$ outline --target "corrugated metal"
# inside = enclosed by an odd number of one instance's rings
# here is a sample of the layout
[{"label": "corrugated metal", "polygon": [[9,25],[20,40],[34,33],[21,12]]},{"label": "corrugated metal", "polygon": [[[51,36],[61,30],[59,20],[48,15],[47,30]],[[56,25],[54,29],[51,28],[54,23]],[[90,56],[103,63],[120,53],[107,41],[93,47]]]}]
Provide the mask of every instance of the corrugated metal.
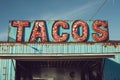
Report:
[{"label": "corrugated metal", "polygon": [[116,52],[120,52],[120,42],[114,42],[98,43],[94,43],[91,42],[87,43],[0,43],[0,53],[22,53],[20,54],[29,53],[69,53],[67,54],[72,53],[105,53]]},{"label": "corrugated metal", "polygon": [[15,65],[13,65],[13,62],[15,64],[15,60],[7,59],[0,59],[0,80],[15,80]]},{"label": "corrugated metal", "polygon": [[[75,54],[76,53],[82,54],[91,53],[109,53],[107,54],[114,52],[119,53],[120,51],[120,42],[113,42],[97,43],[90,42],[86,43],[5,43],[7,42],[3,43],[1,41],[0,46],[0,53],[14,53],[12,54],[18,53],[25,54],[29,53],[33,54],[38,53],[36,54],[47,53],[54,53],[52,54],[56,53],[60,53],[62,54],[67,53],[67,54],[71,53]],[[107,59],[105,60],[104,69],[104,80],[120,80],[119,73],[120,75],[120,54],[116,54],[114,59]],[[0,59],[0,80],[15,80],[15,60],[11,61],[13,60],[6,60]]]},{"label": "corrugated metal", "polygon": [[116,58],[113,58],[105,59],[104,69],[103,70],[104,76],[104,80],[120,80],[120,54],[116,54],[115,57]]}]

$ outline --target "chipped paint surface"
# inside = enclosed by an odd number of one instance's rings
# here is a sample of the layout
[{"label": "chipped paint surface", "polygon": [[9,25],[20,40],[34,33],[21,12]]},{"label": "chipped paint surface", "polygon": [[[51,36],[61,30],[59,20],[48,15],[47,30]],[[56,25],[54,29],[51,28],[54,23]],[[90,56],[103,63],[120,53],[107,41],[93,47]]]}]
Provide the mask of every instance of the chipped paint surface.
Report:
[{"label": "chipped paint surface", "polygon": [[27,21],[23,20],[13,20],[15,21],[10,21],[9,26],[9,35],[8,40],[11,42],[85,42],[89,41],[96,42],[103,42],[109,40],[109,34],[107,21],[101,20],[90,21],[82,20],[48,20],[50,21],[40,20]]},{"label": "chipped paint surface", "polygon": [[104,72],[103,80],[120,80],[120,75],[119,77],[120,73],[120,53],[118,54],[117,55],[116,53],[115,58],[108,58],[103,61],[105,61],[104,63],[103,74]]},{"label": "chipped paint surface", "polygon": [[24,42],[26,43],[9,42],[0,42],[0,53],[22,53],[20,54],[27,53],[25,54],[30,53],[99,53],[97,54],[102,53],[104,53],[117,52],[115,53],[120,52],[120,42],[118,41],[119,42],[115,41],[110,41],[108,42],[103,42],[105,43],[100,42],[96,43],[97,42],[89,42],[85,43],[85,42],[83,43],[79,42],[73,43],[75,42],[66,43],[62,42],[64,43],[54,43],[56,42],[52,43],[28,43]]},{"label": "chipped paint surface", "polygon": [[0,59],[0,80],[15,80],[15,65],[12,65],[16,63],[16,61],[15,60],[7,59]]},{"label": "chipped paint surface", "polygon": [[[101,54],[108,53],[106,54],[115,53],[115,58],[105,59],[103,64],[104,66],[103,72],[104,74],[103,80],[119,80],[120,78],[120,77],[118,77],[120,73],[120,48],[120,41],[108,41],[109,39],[108,25],[106,21],[96,20],[98,21],[87,21],[77,20],[65,21],[61,20],[55,21],[50,21],[37,20],[33,21],[10,21],[9,30],[9,37],[8,41],[10,42],[0,42],[0,54],[5,54],[3,53],[12,54],[57,54],[89,54],[90,53],[95,54],[93,53]],[[16,64],[16,60],[8,59],[0,59],[0,80],[15,80],[15,74]]]},{"label": "chipped paint surface", "polygon": [[[19,54],[17,53],[24,54],[30,53],[33,54],[40,54],[49,53],[47,54],[52,53],[52,54],[56,53],[61,54],[67,53],[67,54],[71,53],[73,54],[78,53],[80,54],[83,53],[81,54],[85,53],[83,54],[90,53],[109,53],[107,54],[112,53],[119,53],[117,54],[116,54],[114,59],[109,59],[105,60],[104,66],[105,66],[103,71],[104,73],[104,80],[115,80],[113,79],[119,80],[118,74],[120,73],[119,65],[120,63],[120,59],[119,55],[120,57],[119,51],[120,53],[120,42],[114,41],[109,41],[111,42],[98,43],[94,42],[80,43],[73,43],[75,42],[67,43],[18,43],[14,42],[16,43],[8,42],[0,42],[0,51],[1,55],[3,53]],[[1,60],[0,58],[0,80],[15,80],[15,62],[17,61],[13,60],[6,60],[8,59]],[[108,76],[113,75],[110,77]],[[114,65],[111,65],[112,64]]]},{"label": "chipped paint surface", "polygon": [[120,52],[120,43],[114,43],[116,42],[110,43],[112,42],[100,43],[96,43],[88,42],[90,43],[85,44],[87,43],[46,43],[48,44],[42,43],[0,43],[0,53],[22,53],[20,54],[27,53],[103,53],[116,52]]}]

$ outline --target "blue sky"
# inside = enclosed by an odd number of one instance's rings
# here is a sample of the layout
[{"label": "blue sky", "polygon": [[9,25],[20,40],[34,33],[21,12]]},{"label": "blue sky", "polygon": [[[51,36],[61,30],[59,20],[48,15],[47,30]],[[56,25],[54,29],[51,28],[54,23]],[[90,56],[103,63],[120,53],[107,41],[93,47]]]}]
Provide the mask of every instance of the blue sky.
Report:
[{"label": "blue sky", "polygon": [[[8,30],[9,20],[45,20],[65,20],[75,20],[80,19],[85,20],[89,20],[101,5],[105,0],[0,0],[0,36],[0,41],[7,41],[8,35]],[[103,20],[107,20],[108,22],[109,28],[110,40],[120,40],[120,4],[120,0],[107,0],[106,4],[103,6],[97,14],[92,20],[100,19]]]}]

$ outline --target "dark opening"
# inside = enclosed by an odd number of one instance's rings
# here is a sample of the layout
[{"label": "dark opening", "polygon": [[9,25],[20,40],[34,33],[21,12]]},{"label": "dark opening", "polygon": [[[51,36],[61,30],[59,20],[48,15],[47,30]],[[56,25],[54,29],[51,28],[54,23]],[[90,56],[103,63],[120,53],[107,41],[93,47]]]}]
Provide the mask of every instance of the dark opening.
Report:
[{"label": "dark opening", "polygon": [[102,59],[95,59],[97,60],[85,61],[78,61],[80,60],[74,61],[69,60],[63,61],[16,61],[16,80],[102,80]]}]

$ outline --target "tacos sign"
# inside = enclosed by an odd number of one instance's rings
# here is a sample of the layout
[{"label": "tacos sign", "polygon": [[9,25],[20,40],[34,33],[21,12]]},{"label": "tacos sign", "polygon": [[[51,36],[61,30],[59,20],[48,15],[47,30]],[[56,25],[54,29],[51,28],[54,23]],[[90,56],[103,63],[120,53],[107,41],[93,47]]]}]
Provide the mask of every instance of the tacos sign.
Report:
[{"label": "tacos sign", "polygon": [[12,20],[14,21],[10,21],[9,37],[9,41],[24,42],[85,42],[89,41],[96,42],[100,42],[107,41],[109,37],[108,26],[108,25],[107,21],[101,20],[88,21],[80,20],[70,20],[64,21],[66,20],[49,20],[51,21],[39,20],[30,21],[24,20]]}]

